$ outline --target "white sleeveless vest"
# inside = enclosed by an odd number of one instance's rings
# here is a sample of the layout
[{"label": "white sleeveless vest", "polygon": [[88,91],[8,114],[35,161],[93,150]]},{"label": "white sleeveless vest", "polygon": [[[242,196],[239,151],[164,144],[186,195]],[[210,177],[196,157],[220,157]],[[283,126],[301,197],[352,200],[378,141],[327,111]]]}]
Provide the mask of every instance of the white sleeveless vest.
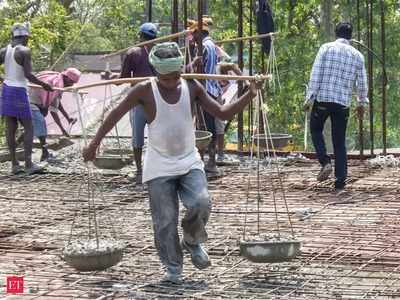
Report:
[{"label": "white sleeveless vest", "polygon": [[25,76],[23,67],[17,63],[14,57],[16,46],[14,47],[8,44],[7,48],[4,65],[5,65],[5,70],[4,83],[9,86],[16,87],[22,87],[27,88],[28,81],[27,80]]},{"label": "white sleeveless vest", "polygon": [[151,82],[156,108],[156,114],[155,118],[148,126],[148,145],[144,160],[143,179],[143,183],[159,177],[182,175],[187,173],[193,169],[199,169],[204,171],[204,165],[195,146],[195,134],[192,119],[191,103],[189,89],[186,80],[181,79],[181,95],[179,101],[174,104],[167,103],[162,97],[160,93],[155,79],[153,78]]}]

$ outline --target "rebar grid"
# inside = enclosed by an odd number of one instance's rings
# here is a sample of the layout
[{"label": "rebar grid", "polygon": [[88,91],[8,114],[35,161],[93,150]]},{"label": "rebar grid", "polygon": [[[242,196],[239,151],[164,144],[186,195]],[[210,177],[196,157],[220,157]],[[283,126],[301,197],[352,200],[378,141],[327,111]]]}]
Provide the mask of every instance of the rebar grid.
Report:
[{"label": "rebar grid", "polygon": [[[207,246],[213,265],[205,271],[197,271],[190,263],[190,259],[186,256],[184,273],[185,283],[181,286],[158,283],[163,273],[154,247],[151,220],[146,192],[136,189],[130,181],[121,175],[100,176],[104,189],[105,203],[98,203],[100,212],[109,215],[122,230],[120,237],[128,243],[123,260],[119,265],[102,272],[79,273],[68,266],[58,257],[67,239],[72,219],[77,207],[77,191],[85,175],[51,174],[28,177],[10,177],[0,172],[0,215],[0,278],[4,281],[7,275],[25,275],[25,294],[17,295],[19,299],[187,299],[400,299],[400,240],[399,199],[400,173],[397,169],[373,170],[360,163],[352,161],[350,167],[349,194],[339,198],[331,192],[332,181],[317,185],[314,178],[319,169],[314,163],[295,163],[284,167],[282,174],[286,196],[292,218],[295,235],[303,242],[302,255],[290,262],[278,264],[254,264],[240,257],[237,244],[242,235],[244,219],[248,170],[242,167],[223,169],[226,176],[219,180],[211,182],[209,187],[213,198],[213,211],[208,225],[209,239]],[[260,205],[261,233],[270,234],[276,228],[271,190],[268,184],[267,175],[277,181],[276,175],[262,171],[261,176],[266,185],[261,187],[263,200]],[[257,191],[250,192],[247,236],[252,237],[257,231]],[[277,199],[280,230],[289,232],[284,204]],[[251,178],[252,184],[256,185],[256,178]],[[107,224],[102,228],[107,230]]]}]

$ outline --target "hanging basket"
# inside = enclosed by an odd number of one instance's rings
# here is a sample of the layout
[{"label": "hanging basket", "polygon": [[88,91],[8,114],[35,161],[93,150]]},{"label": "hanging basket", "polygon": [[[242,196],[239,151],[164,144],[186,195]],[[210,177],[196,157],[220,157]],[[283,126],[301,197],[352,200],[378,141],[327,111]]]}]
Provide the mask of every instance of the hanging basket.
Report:
[{"label": "hanging basket", "polygon": [[128,148],[122,148],[124,149],[116,148],[106,148],[101,152],[106,155],[115,155],[132,156],[133,154],[133,150]]},{"label": "hanging basket", "polygon": [[70,266],[80,271],[99,271],[104,270],[117,264],[122,260],[124,245],[120,242],[112,240],[99,240],[98,244],[94,239],[82,241],[78,240],[68,244],[63,250],[62,257]]},{"label": "hanging basket", "polygon": [[206,131],[196,130],[195,133],[196,142],[196,146],[198,150],[204,150],[207,148],[211,141],[212,137],[212,133],[208,131]]},{"label": "hanging basket", "polygon": [[291,142],[293,138],[292,135],[279,133],[271,133],[271,135],[263,134],[257,134],[252,136],[253,142],[256,147],[257,147],[259,141],[259,144],[260,148],[265,149],[269,148],[268,149],[272,150],[272,148],[279,149],[281,149],[285,147]]},{"label": "hanging basket", "polygon": [[118,217],[123,213],[119,212],[114,216],[109,216],[107,211],[97,209],[105,206],[105,201],[101,181],[92,172],[89,166],[87,179],[82,180],[79,187],[75,213],[71,226],[69,237],[62,251],[61,258],[70,266],[80,271],[98,271],[103,270],[115,265],[120,262],[123,256],[123,251],[125,247],[125,243],[119,240],[116,229]]},{"label": "hanging basket", "polygon": [[104,154],[96,157],[96,158],[93,162],[94,165],[98,168],[102,169],[117,170],[121,169],[133,161],[131,160],[133,159],[119,155],[104,155]]},{"label": "hanging basket", "polygon": [[241,256],[245,257],[250,261],[257,263],[275,263],[288,261],[300,254],[300,249],[301,245],[300,241],[294,240],[272,240],[268,241],[240,241],[240,252]]}]

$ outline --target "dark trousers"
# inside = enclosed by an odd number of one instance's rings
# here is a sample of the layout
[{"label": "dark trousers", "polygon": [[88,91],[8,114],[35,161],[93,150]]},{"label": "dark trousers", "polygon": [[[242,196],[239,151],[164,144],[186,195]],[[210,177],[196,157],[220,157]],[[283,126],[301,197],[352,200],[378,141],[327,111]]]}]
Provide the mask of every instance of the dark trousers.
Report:
[{"label": "dark trousers", "polygon": [[347,174],[347,158],[345,138],[346,138],[346,131],[349,114],[349,108],[335,103],[319,102],[315,101],[311,114],[310,123],[310,127],[312,139],[319,162],[323,166],[331,162],[330,158],[327,154],[323,133],[324,125],[329,116],[331,120],[332,130],[332,140],[334,149],[335,161],[335,175],[336,179],[335,186],[337,188],[342,188],[344,187]]}]

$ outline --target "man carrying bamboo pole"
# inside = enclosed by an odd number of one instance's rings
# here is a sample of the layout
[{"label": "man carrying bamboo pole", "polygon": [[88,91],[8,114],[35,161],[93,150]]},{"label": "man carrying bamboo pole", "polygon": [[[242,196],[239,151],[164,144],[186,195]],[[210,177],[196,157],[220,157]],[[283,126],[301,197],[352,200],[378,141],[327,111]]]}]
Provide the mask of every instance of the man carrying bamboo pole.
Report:
[{"label": "man carrying bamboo pole", "polygon": [[[194,106],[199,105],[212,115],[224,120],[229,119],[244,109],[255,96],[260,85],[253,83],[249,91],[242,96],[238,101],[222,106],[210,97],[199,82],[182,80],[180,75],[184,64],[184,58],[176,43],[163,43],[153,47],[149,59],[157,74],[156,78],[135,85],[121,104],[110,113],[87,148],[83,152],[84,161],[94,160],[101,141],[120,119],[135,106],[142,105],[148,121],[149,131],[148,149],[145,154],[143,176],[143,181],[147,183],[148,187],[154,231],[155,244],[161,261],[167,271],[164,280],[176,283],[182,282],[183,256],[182,250],[190,251],[191,259],[195,267],[203,269],[211,265],[209,258],[202,245],[207,239],[206,225],[209,217],[211,204],[203,163],[195,145],[195,137],[193,123]],[[182,220],[183,238],[180,243],[177,229],[179,209],[179,198],[187,210]]]},{"label": "man carrying bamboo pole", "polygon": [[8,46],[0,50],[0,65],[5,64],[5,75],[0,102],[0,116],[4,116],[6,120],[7,131],[6,136],[12,164],[12,173],[17,174],[23,171],[16,158],[16,133],[19,122],[23,125],[25,134],[24,139],[25,171],[28,175],[41,172],[43,168],[37,165],[32,162],[32,154],[33,136],[32,115],[28,98],[27,89],[28,81],[41,86],[47,91],[53,91],[51,85],[37,78],[32,72],[31,51],[27,46],[30,34],[28,26],[24,24],[15,24],[11,29],[12,41]]},{"label": "man carrying bamboo pole", "polygon": [[312,109],[310,120],[310,126],[312,139],[318,159],[322,167],[317,177],[318,182],[327,180],[332,172],[331,158],[327,154],[323,133],[324,125],[328,117],[332,120],[332,139],[334,148],[335,162],[335,191],[340,192],[344,189],[347,176],[347,159],[345,138],[347,125],[353,90],[356,85],[358,98],[357,109],[358,117],[362,118],[364,111],[364,105],[368,105],[368,86],[364,60],[363,55],[349,44],[352,37],[352,25],[349,23],[339,23],[336,27],[336,41],[322,45],[318,53],[313,66],[304,107],[306,111]]},{"label": "man carrying bamboo pole", "polygon": [[[212,20],[207,17],[203,17],[202,31],[200,33],[198,21],[190,20],[188,22],[190,32],[191,30],[195,41],[199,41],[201,38],[203,45],[203,53],[199,55],[197,59],[201,59],[203,64],[203,70],[205,74],[217,74],[218,51],[216,45],[209,35],[210,27],[212,24]],[[216,148],[217,144],[223,145],[224,143],[225,123],[221,120],[212,116],[208,113],[204,111],[204,117],[207,129],[214,135],[208,147],[208,154],[209,158],[205,168],[206,172],[211,176],[220,174],[216,164]],[[218,103],[222,105],[222,90],[217,80],[206,80],[205,85],[207,93]],[[198,63],[196,60],[194,64]]]}]

